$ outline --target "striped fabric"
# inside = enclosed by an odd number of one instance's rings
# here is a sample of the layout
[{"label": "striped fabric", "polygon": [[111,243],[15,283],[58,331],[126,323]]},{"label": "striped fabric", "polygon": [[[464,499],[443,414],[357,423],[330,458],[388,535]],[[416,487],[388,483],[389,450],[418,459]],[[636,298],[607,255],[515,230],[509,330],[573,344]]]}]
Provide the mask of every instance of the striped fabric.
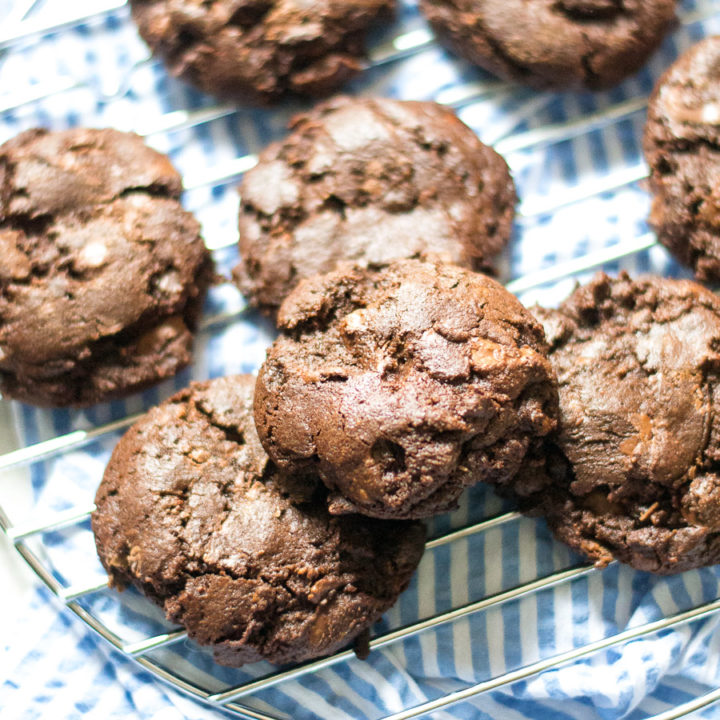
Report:
[{"label": "striped fabric", "polygon": [[[433,46],[368,71],[349,88],[350,92],[449,102],[480,137],[504,153],[513,170],[522,203],[513,244],[503,259],[505,280],[520,279],[615,245],[622,247],[647,233],[648,197],[638,179],[644,171],[639,142],[645,115],[641,106],[609,125],[580,129],[573,137],[541,143],[536,130],[592,116],[646,96],[664,67],[698,38],[720,30],[720,0],[684,0],[679,7],[684,22],[641,73],[614,90],[593,95],[540,93],[504,85]],[[661,579],[616,565],[468,616],[372,653],[367,661],[352,660],[260,692],[239,701],[261,713],[291,720],[380,718],[626,630],[720,598],[720,574],[715,567]],[[29,127],[110,126],[149,132],[148,143],[171,156],[193,190],[185,193],[184,205],[197,214],[223,273],[235,264],[237,196],[233,182],[202,185],[208,174],[282,136],[285,122],[300,106],[269,111],[243,109],[197,127],[163,130],[181,111],[213,106],[214,101],[170,78],[147,54],[123,7],[95,21],[21,44],[0,56],[0,142]],[[663,712],[720,686],[720,614],[645,637],[503,686],[433,713],[431,717],[506,720],[640,720]],[[191,700],[106,644],[39,584],[20,627],[3,634],[0,716],[5,720],[96,717],[153,720],[231,717],[231,713]],[[379,634],[492,595],[583,562],[553,540],[542,521],[514,518],[496,528],[429,549],[410,588],[374,631]],[[256,370],[273,335],[270,326],[254,313],[244,312],[204,330],[198,340],[195,365],[173,380],[136,397],[79,411],[43,411],[11,402],[9,411],[24,446],[140,413],[192,380]],[[27,490],[14,493],[10,519],[19,524],[71,509],[88,507],[120,430],[0,476],[0,504],[5,506],[11,482]],[[103,579],[87,522],[30,540],[45,564],[66,587],[83,587]],[[129,643],[169,629],[160,613],[137,594],[104,591],[85,596],[80,604]],[[208,653],[187,641],[149,653],[148,658],[174,674],[215,692],[268,672],[267,666],[230,670],[214,665]],[[459,510],[429,522],[431,537],[513,509],[487,489],[478,486],[467,493]],[[661,248],[654,247],[605,265],[605,269],[687,276]],[[524,302],[556,303],[596,268],[520,292]],[[213,289],[205,315],[240,312],[245,302],[229,284]],[[374,43],[423,26],[413,1],[406,0],[396,24]],[[79,12],[85,3],[50,0],[38,3],[30,18]],[[9,109],[15,100],[52,91],[50,96]],[[13,3],[0,0],[0,18],[13,10]],[[717,706],[695,717],[720,717]],[[87,2],[91,10],[109,2]],[[0,36],[10,30],[0,22]]]}]

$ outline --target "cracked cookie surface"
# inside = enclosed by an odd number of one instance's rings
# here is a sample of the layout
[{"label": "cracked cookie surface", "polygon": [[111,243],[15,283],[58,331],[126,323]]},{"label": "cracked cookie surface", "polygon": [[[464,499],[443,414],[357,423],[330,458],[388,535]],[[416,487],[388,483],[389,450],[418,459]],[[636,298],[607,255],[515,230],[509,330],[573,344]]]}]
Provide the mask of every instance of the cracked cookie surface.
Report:
[{"label": "cracked cookie surface", "polygon": [[232,100],[269,103],[289,94],[316,96],[327,95],[359,72],[365,64],[365,35],[370,28],[391,17],[397,3],[392,0],[220,0],[131,0],[132,15],[142,36],[154,53],[162,58],[172,74],[181,77],[204,91]]},{"label": "cracked cookie surface", "polygon": [[601,89],[613,86],[640,69],[675,23],[676,0],[420,0],[420,6],[441,40],[461,56],[500,77],[542,89]]},{"label": "cracked cookie surface", "polygon": [[325,508],[323,485],[309,478],[281,479],[259,443],[252,418],[253,376],[236,376],[194,384],[149,412],[129,430],[116,446],[97,494],[92,523],[99,555],[115,586],[133,585],[164,608],[168,618],[183,625],[198,643],[212,647],[217,661],[233,667],[263,659],[276,663],[295,662],[337,651],[371,626],[407,586],[424,550],[424,526],[415,522],[383,522],[360,517],[331,517]]},{"label": "cracked cookie surface", "polygon": [[4,395],[44,406],[80,406],[128,394],[172,375],[190,361],[193,329],[211,276],[211,260],[199,233],[199,223],[180,206],[181,178],[166,157],[145,146],[138,136],[113,130],[76,129],[64,131],[29,130],[0,146],[0,250],[4,258],[0,272],[0,386]]},{"label": "cracked cookie surface", "polygon": [[624,273],[614,280],[600,273],[589,285],[578,288],[557,310],[537,310],[551,346],[550,358],[558,377],[560,402],[560,432],[546,446],[547,465],[542,460],[518,476],[514,487],[520,495],[530,495],[529,505],[545,515],[555,535],[602,566],[616,558],[646,572],[671,573],[720,562],[720,300],[712,293],[692,281],[645,277],[632,280]]},{"label": "cracked cookie surface", "polygon": [[431,102],[405,102],[387,99],[356,99],[345,97],[332,100],[293,120],[289,138],[268,147],[260,156],[259,164],[245,175],[240,189],[241,205],[239,224],[241,261],[233,276],[242,291],[265,312],[273,315],[287,294],[302,278],[333,270],[343,259],[365,265],[381,264],[395,258],[417,256],[427,252],[445,256],[450,262],[477,270],[487,270],[510,236],[516,199],[514,186],[504,159],[487,146],[448,109]]},{"label": "cracked cookie surface", "polygon": [[720,281],[720,152],[720,36],[708,38],[693,46],[672,65],[660,79],[650,99],[643,143],[645,154],[650,170],[650,188],[654,196],[649,222],[657,232],[658,238],[679,260],[693,268],[699,281]]},{"label": "cracked cookie surface", "polygon": [[532,446],[556,426],[557,395],[542,328],[516,298],[490,278],[453,265],[401,259],[380,270],[344,266],[334,272],[302,281],[282,305],[277,320],[282,333],[270,349],[258,377],[254,415],[263,446],[282,469],[317,471],[330,489],[329,506],[332,513],[355,512],[386,518],[424,517],[453,508],[463,488],[481,481],[502,485],[509,482]]}]

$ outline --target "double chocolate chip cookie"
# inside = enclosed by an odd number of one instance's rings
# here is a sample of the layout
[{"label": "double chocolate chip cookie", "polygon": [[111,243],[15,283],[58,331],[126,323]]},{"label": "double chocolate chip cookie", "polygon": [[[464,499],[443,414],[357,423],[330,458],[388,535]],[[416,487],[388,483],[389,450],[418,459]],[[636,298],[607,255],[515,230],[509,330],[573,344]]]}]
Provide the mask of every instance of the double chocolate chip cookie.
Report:
[{"label": "double chocolate chip cookie", "polygon": [[420,6],[440,39],[461,56],[500,77],[542,89],[601,89],[613,86],[640,69],[674,24],[676,0],[420,0]]},{"label": "double chocolate chip cookie", "polygon": [[190,361],[193,331],[211,276],[211,260],[199,233],[199,223],[180,206],[181,178],[166,157],[146,147],[138,136],[111,130],[75,129],[57,132],[32,129],[0,146],[0,331],[0,386],[4,395],[40,405],[81,406],[124,395],[171,376]]},{"label": "double chocolate chip cookie", "polygon": [[463,488],[480,481],[504,485],[512,479],[528,453],[556,424],[557,392],[542,328],[516,299],[493,279],[453,265],[412,259],[396,261],[381,270],[345,266],[333,272],[302,281],[281,306],[277,320],[282,333],[271,348],[259,374],[255,402],[255,418],[262,443],[273,460],[285,471],[317,471],[330,490],[329,505],[331,513],[357,512],[381,518],[424,517],[453,508]]},{"label": "double chocolate chip cookie", "polygon": [[650,222],[657,232],[658,238],[680,260],[694,269],[698,280],[716,282],[720,277],[720,37],[710,37],[695,45],[670,67],[661,78],[651,97],[644,137],[644,150],[650,170],[650,188],[654,194]]},{"label": "double chocolate chip cookie", "polygon": [[203,91],[233,100],[269,103],[289,93],[310,96],[327,95],[361,70],[365,59],[365,37],[368,30],[391,16],[395,6],[394,0],[206,0],[130,0],[132,15],[142,36],[155,54],[162,58],[172,74],[185,79]]},{"label": "double chocolate chip cookie", "polygon": [[397,258],[418,256],[428,252],[445,256],[450,262],[477,270],[489,270],[493,257],[504,247],[510,237],[516,194],[505,160],[487,146],[448,109],[431,102],[404,102],[386,99],[356,99],[336,98],[294,119],[288,139],[271,145],[261,154],[258,166],[246,174],[240,189],[242,200],[239,225],[241,262],[234,274],[236,282],[253,304],[273,315],[286,295],[302,278],[333,270],[341,260],[372,266]]},{"label": "double chocolate chip cookie", "polygon": [[[632,280],[624,273],[615,280],[600,274],[587,286],[579,288],[555,311],[540,312],[551,347],[550,358],[558,377],[560,401],[560,431],[546,449],[547,459],[518,476],[514,486],[519,493],[534,495],[537,510],[544,514],[557,537],[603,566],[616,557],[638,569],[660,573],[674,573],[720,561],[720,299],[694,282],[649,277]],[[538,477],[546,472],[547,485],[537,494]]]},{"label": "double chocolate chip cookie", "polygon": [[194,384],[147,414],[131,428],[116,446],[97,494],[92,523],[99,555],[115,586],[133,585],[164,608],[168,618],[181,624],[198,643],[212,647],[218,663],[235,666],[264,659],[276,663],[295,662],[337,651],[373,624],[407,586],[424,550],[424,529],[419,523],[376,521],[358,517],[330,517],[322,497],[325,488],[308,478],[280,478],[259,443],[252,419],[253,376],[238,376]]}]

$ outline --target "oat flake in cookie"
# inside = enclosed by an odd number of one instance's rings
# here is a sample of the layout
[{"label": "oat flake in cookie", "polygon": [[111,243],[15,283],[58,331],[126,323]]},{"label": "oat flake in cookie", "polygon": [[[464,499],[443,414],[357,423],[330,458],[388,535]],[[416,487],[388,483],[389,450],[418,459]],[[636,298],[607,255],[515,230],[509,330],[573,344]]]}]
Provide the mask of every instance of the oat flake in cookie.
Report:
[{"label": "oat flake in cookie", "polygon": [[[720,562],[720,299],[694,282],[652,277],[631,280],[625,273],[615,280],[600,274],[588,285],[577,289],[556,311],[540,311],[551,347],[550,359],[558,375],[561,414],[559,436],[548,447],[549,484],[535,499],[557,537],[602,565],[616,558],[638,569],[660,573],[672,573]],[[519,476],[514,486],[521,495],[533,490],[542,474],[542,464]]]},{"label": "oat flake in cookie", "polygon": [[504,485],[512,479],[530,449],[556,425],[557,393],[542,328],[516,298],[490,278],[454,265],[401,259],[380,270],[346,267],[301,282],[282,305],[277,320],[282,333],[271,348],[257,379],[255,417],[260,438],[271,457],[285,470],[317,470],[331,491],[330,509],[332,513],[355,512],[386,518],[424,517],[453,508],[463,488],[481,481]]},{"label": "oat flake in cookie", "polygon": [[183,625],[198,643],[212,647],[217,662],[234,667],[264,659],[276,663],[295,662],[331,653],[348,644],[380,617],[406,588],[424,550],[424,529],[420,523],[375,521],[359,517],[330,517],[325,506],[323,485],[300,478],[280,480],[259,442],[252,419],[253,376],[238,376],[193,384],[144,416],[122,438],[113,453],[99,489],[92,523],[99,555],[115,586],[134,585],[164,608],[168,618]]},{"label": "oat flake in cookie", "polygon": [[258,166],[245,174],[240,190],[242,201],[239,224],[241,262],[234,274],[237,284],[253,303],[271,315],[301,278],[333,270],[342,259],[369,266],[429,252],[444,255],[450,262],[477,270],[487,270],[510,236],[516,198],[514,186],[504,159],[487,146],[448,109],[431,102],[405,102],[387,99],[356,99],[344,97],[330,101],[293,120],[289,138],[269,146],[261,155]]},{"label": "oat flake in cookie", "polygon": [[5,396],[45,406],[83,406],[136,391],[172,375],[190,361],[193,330],[211,274],[211,263],[196,220],[180,206],[181,178],[166,157],[146,147],[138,136],[111,130],[74,129],[65,131],[28,130],[0,147],[0,289],[0,386]]},{"label": "oat flake in cookie", "polygon": [[704,281],[720,281],[720,37],[710,37],[693,46],[665,72],[651,96],[644,138],[644,150],[650,170],[650,188],[654,195],[650,223],[656,229],[659,241],[669,248],[682,262],[694,268],[697,279]]},{"label": "oat flake in cookie", "polygon": [[327,95],[361,70],[365,62],[365,37],[368,30],[391,17],[396,0],[221,0],[130,0],[132,15],[142,36],[155,54],[161,57],[172,74],[183,78],[202,90],[223,97],[243,102],[269,103],[289,94],[312,96]]},{"label": "oat flake in cookie", "polygon": [[641,68],[674,24],[676,0],[420,0],[420,6],[441,40],[464,58],[503,78],[541,89],[586,89],[595,90],[612,87]]}]

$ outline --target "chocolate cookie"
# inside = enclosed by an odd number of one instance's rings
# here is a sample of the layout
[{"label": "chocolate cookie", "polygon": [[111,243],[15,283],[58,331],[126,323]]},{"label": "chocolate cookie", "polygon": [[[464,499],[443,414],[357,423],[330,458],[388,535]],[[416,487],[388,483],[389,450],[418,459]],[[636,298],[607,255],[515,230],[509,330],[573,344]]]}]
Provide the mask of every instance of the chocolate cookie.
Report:
[{"label": "chocolate cookie", "polygon": [[294,662],[335,652],[372,625],[406,588],[424,550],[424,529],[420,523],[383,522],[357,517],[332,518],[326,511],[321,484],[305,479],[280,479],[259,443],[252,419],[253,376],[237,376],[194,384],[149,412],[128,431],[115,448],[98,491],[92,525],[100,558],[116,587],[132,584],[165,609],[168,618],[184,626],[197,643],[212,646],[217,662],[234,667],[263,659],[276,663]]},{"label": "chocolate cookie", "polygon": [[39,130],[26,131],[0,147],[0,316],[0,386],[4,395],[40,405],[80,406],[128,394],[174,374],[191,360],[192,333],[211,274],[211,263],[196,220],[180,206],[181,178],[166,157],[146,147],[138,136],[111,130],[76,129],[58,132]]},{"label": "chocolate cookie", "polygon": [[395,8],[395,0],[218,0],[130,0],[132,14],[141,35],[155,54],[161,57],[173,75],[182,77],[203,91],[234,100],[269,103],[289,93],[309,96],[327,95],[362,69],[365,57],[365,37],[368,29],[390,16]]},{"label": "chocolate cookie", "polygon": [[272,314],[301,278],[333,270],[341,259],[374,266],[395,258],[417,256],[428,251],[445,255],[450,262],[477,270],[489,270],[492,258],[504,247],[510,236],[516,198],[514,186],[505,161],[484,143],[448,109],[431,102],[404,102],[386,99],[356,99],[337,98],[293,119],[290,136],[283,142],[271,144],[261,155],[258,166],[246,174],[241,187],[240,236],[241,263],[235,271],[236,282],[252,303]]},{"label": "chocolate cookie", "polygon": [[[534,500],[557,537],[603,566],[616,557],[638,569],[666,574],[720,562],[720,299],[694,282],[648,277],[632,280],[625,274],[614,280],[600,273],[589,285],[579,288],[555,311],[540,312],[551,347],[550,359],[558,375],[561,417],[559,433],[548,450],[547,485]],[[516,488],[521,494],[536,490],[542,471],[537,467],[517,477]]]},{"label": "chocolate cookie", "polygon": [[461,56],[500,77],[541,89],[601,89],[613,86],[640,69],[674,24],[676,0],[420,0],[420,6],[441,40]]},{"label": "chocolate cookie", "polygon": [[694,268],[697,278],[704,281],[720,280],[720,118],[720,37],[710,37],[695,45],[670,67],[660,79],[651,97],[644,137],[644,150],[650,170],[650,188],[654,194],[650,222],[657,232],[659,241],[684,263]]},{"label": "chocolate cookie", "polygon": [[380,270],[343,266],[334,272],[302,281],[281,306],[277,320],[284,334],[275,341],[259,374],[255,402],[255,417],[261,441],[270,455],[285,471],[316,470],[330,489],[331,513],[358,512],[384,518],[421,517],[451,509],[464,487],[482,481],[504,485],[514,476],[530,447],[555,427],[557,395],[542,328],[516,299],[491,278],[452,265],[401,259]]}]

